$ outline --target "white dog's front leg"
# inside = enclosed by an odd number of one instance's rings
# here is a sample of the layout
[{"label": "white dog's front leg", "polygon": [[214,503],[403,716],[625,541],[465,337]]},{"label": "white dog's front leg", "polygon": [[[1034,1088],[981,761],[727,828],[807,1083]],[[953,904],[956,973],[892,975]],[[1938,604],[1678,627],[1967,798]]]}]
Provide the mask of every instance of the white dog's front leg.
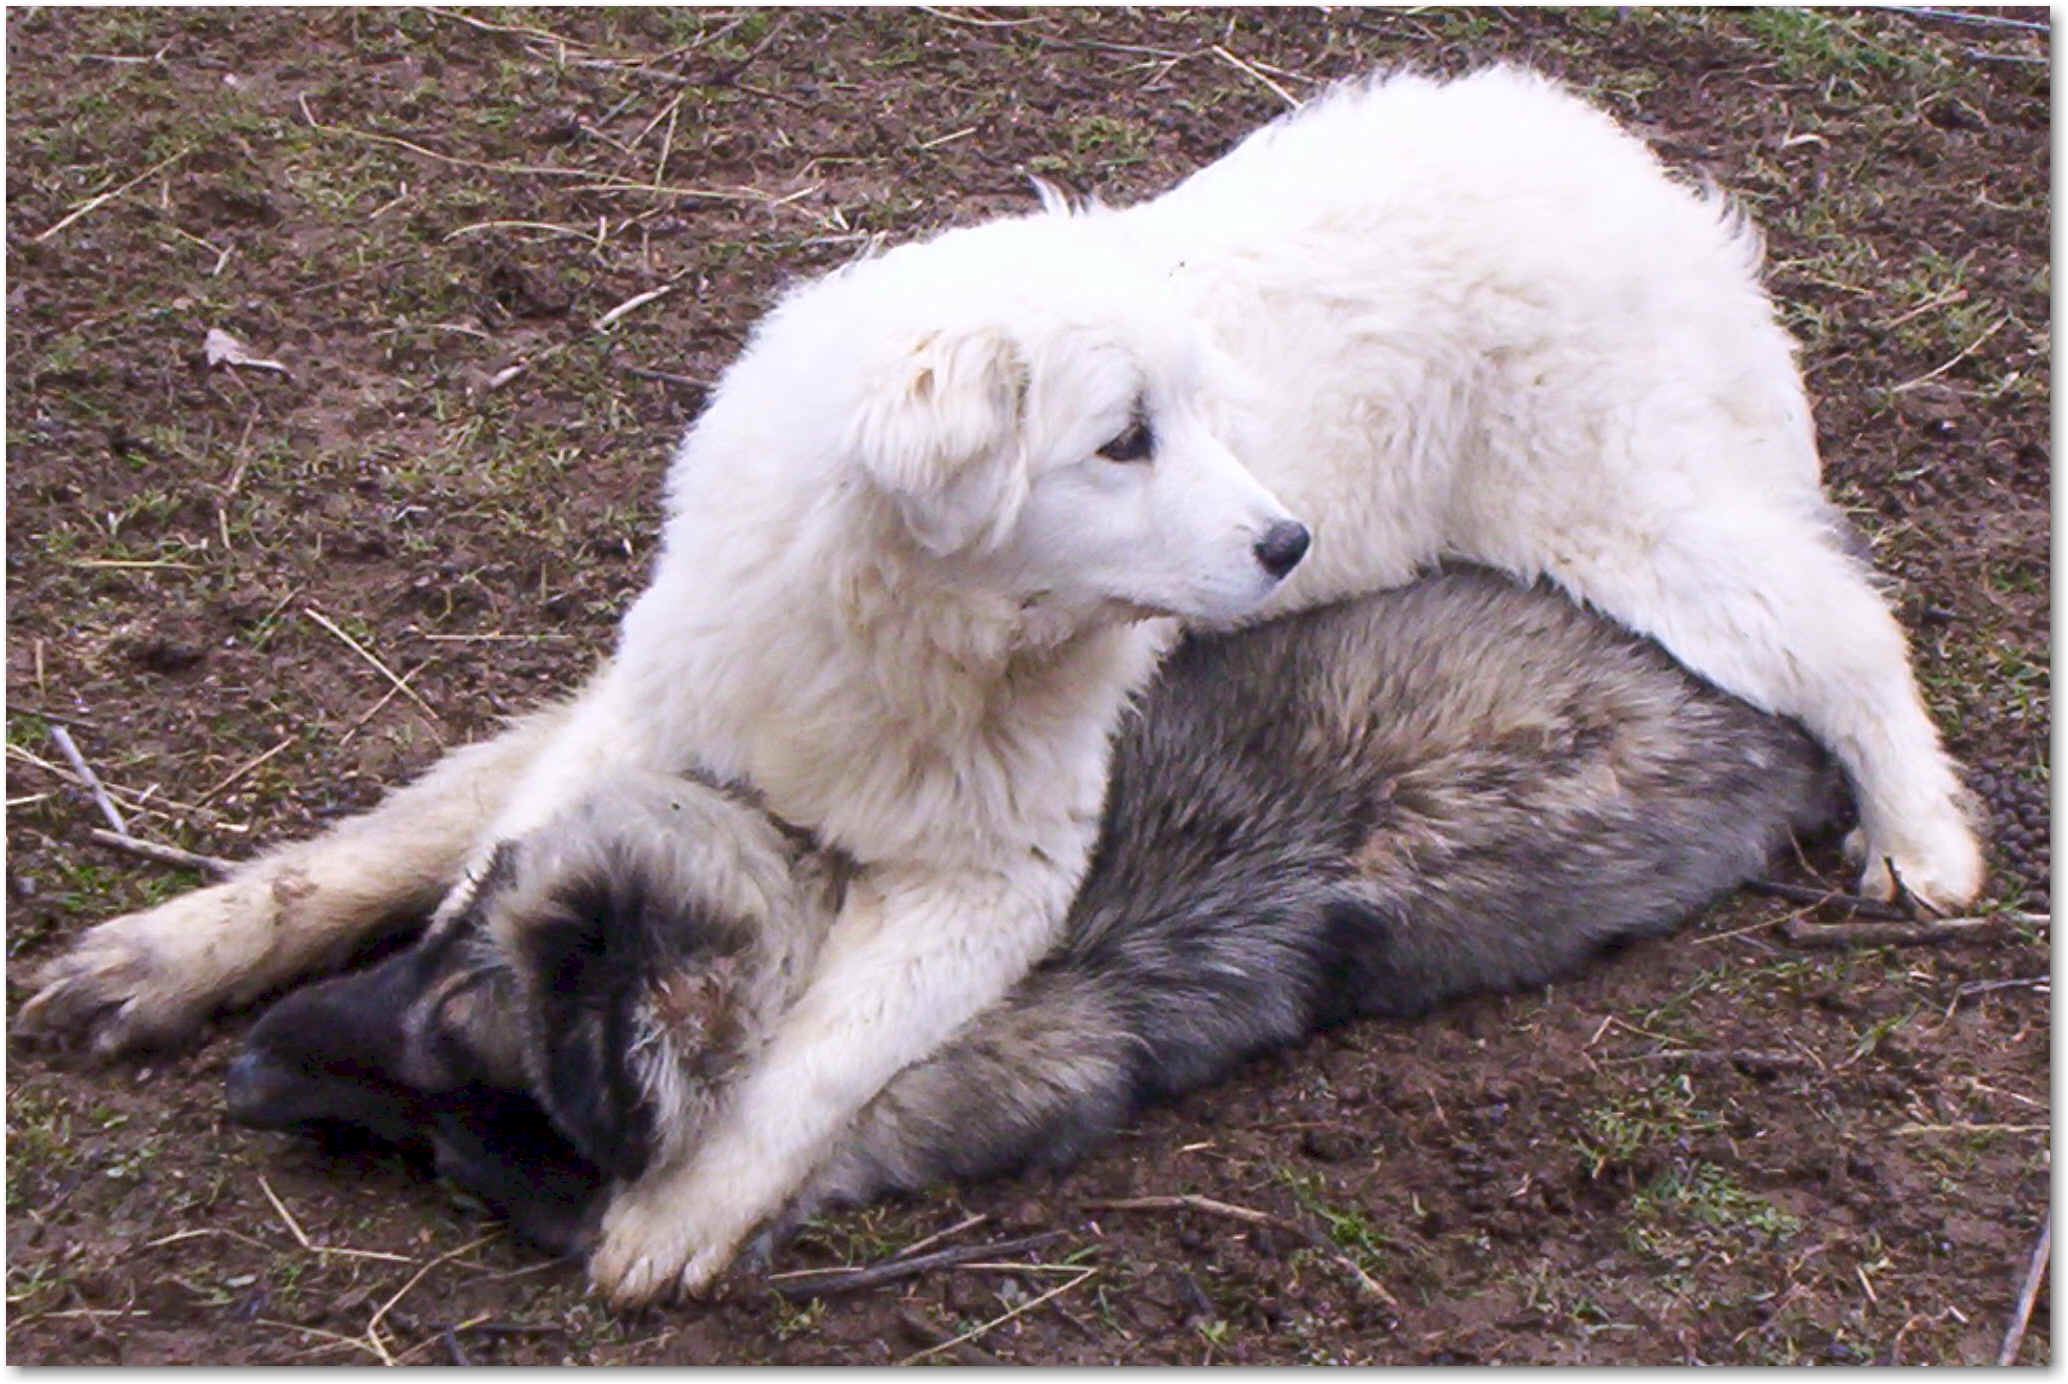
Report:
[{"label": "white dog's front leg", "polygon": [[933,1052],[968,1019],[1001,996],[1051,945],[1079,872],[1045,865],[1032,877],[877,868],[857,881],[830,934],[811,986],[781,1021],[763,1053],[741,1080],[713,1133],[680,1163],[651,1170],[615,1195],[590,1265],[591,1281],[619,1307],[708,1288],[756,1226],[781,1209],[857,1111],[901,1069]]},{"label": "white dog's front leg", "polygon": [[521,720],[493,740],[454,751],[414,783],[389,794],[378,806],[314,839],[279,847],[240,867],[228,880],[95,926],[41,971],[38,992],[23,1005],[16,1022],[21,1033],[80,1042],[101,1058],[186,1036],[212,1013],[339,963],[368,937],[429,910],[459,877],[496,805],[559,731],[565,714],[556,709]]}]

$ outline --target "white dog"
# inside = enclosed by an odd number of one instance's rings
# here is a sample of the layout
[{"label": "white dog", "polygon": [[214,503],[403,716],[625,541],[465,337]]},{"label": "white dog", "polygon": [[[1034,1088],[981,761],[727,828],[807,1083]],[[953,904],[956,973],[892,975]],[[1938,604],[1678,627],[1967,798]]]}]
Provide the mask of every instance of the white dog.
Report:
[{"label": "white dog", "polygon": [[1979,892],[1982,863],[1957,779],[1918,700],[1899,627],[1836,539],[1791,346],[1756,282],[1757,238],[1719,202],[1677,186],[1638,142],[1547,81],[1500,68],[1447,84],[1407,76],[1346,86],[1260,132],[1167,195],[1129,210],[1061,209],[949,232],[853,265],[793,292],[762,324],[674,459],[664,546],[651,586],[626,616],[615,657],[572,706],[454,759],[356,825],[257,862],[228,884],[98,928],[53,967],[24,1022],[89,1030],[104,1050],[164,1033],[298,973],[385,915],[417,905],[625,765],[700,772],[749,787],[773,814],[847,850],[860,866],[814,973],[701,1146],[616,1193],[590,1271],[621,1304],[706,1287],[757,1224],[778,1210],[864,1101],[998,995],[1048,946],[1085,865],[1104,789],[1108,730],[1181,621],[1232,622],[1399,582],[1448,553],[1539,576],[1667,645],[1690,668],[1762,708],[1797,717],[1844,762],[1859,796],[1865,890],[1958,906]]}]

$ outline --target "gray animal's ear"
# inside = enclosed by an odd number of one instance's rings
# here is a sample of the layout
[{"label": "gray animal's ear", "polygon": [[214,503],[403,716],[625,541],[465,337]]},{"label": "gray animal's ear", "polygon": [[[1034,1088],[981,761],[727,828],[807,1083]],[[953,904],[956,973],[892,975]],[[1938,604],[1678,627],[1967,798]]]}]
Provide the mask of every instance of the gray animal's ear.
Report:
[{"label": "gray animal's ear", "polygon": [[939,332],[927,335],[868,387],[859,410],[851,443],[867,474],[894,503],[918,544],[937,557],[1003,539],[1016,517],[1027,490],[1026,464],[1021,439],[1028,373],[1013,342],[1000,331],[984,329],[957,333]]}]

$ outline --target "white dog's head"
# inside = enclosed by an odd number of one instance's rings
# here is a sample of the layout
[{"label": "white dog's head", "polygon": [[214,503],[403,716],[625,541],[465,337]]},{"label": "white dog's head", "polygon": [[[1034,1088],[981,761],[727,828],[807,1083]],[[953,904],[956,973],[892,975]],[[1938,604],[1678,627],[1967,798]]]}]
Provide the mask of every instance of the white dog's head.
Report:
[{"label": "white dog's head", "polygon": [[1063,217],[991,224],[904,249],[853,270],[839,297],[851,315],[877,311],[880,318],[849,398],[843,451],[892,503],[917,545],[974,580],[1061,610],[1118,609],[1224,622],[1260,603],[1305,554],[1309,533],[1215,436],[1210,426],[1212,348],[1141,270],[1090,248]]}]

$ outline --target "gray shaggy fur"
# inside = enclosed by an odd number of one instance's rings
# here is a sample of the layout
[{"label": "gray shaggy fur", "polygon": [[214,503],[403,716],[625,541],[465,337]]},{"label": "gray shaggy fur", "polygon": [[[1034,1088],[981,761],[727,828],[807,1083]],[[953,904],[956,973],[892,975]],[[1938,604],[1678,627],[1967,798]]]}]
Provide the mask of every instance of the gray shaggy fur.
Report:
[{"label": "gray shaggy fur", "polygon": [[[784,1216],[787,1225],[825,1205],[1033,1164],[1067,1164],[1149,1101],[1215,1080],[1245,1058],[1362,1014],[1413,1015],[1470,992],[1537,984],[1568,974],[1607,944],[1670,930],[1708,900],[1757,874],[1791,833],[1824,827],[1840,803],[1837,777],[1799,730],[1702,686],[1658,650],[1555,596],[1464,570],[1234,635],[1193,637],[1174,655],[1121,730],[1098,849],[1059,948],[1002,1001],[880,1092]],[[789,998],[839,900],[843,864],[770,820],[732,785],[641,779],[613,789],[512,850],[466,916],[378,970],[292,995],[262,1021],[231,1077],[232,1114],[264,1126],[306,1122],[321,1106],[363,1125],[370,1081],[438,1150],[447,1170],[505,1208],[526,1232],[561,1249],[583,1242],[589,1214],[557,1151],[529,1183],[533,1147],[501,1141],[509,1097],[529,1094],[603,1181],[690,1146],[733,1069]],[[450,1022],[382,1037],[458,964],[489,979],[503,1003],[444,1009]],[[346,1053],[399,1053],[378,1071],[328,1059]]]}]

